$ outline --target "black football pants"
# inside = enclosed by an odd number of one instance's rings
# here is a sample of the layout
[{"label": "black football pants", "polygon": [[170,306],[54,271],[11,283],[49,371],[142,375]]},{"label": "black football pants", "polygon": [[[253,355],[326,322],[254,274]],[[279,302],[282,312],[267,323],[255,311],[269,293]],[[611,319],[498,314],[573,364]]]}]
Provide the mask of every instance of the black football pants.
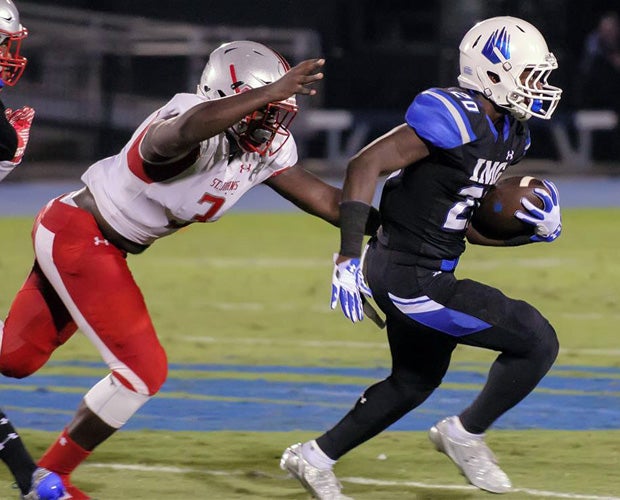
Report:
[{"label": "black football pants", "polygon": [[492,365],[485,385],[479,395],[459,416],[465,429],[474,433],[483,433],[498,418],[528,395],[552,366],[559,349],[556,333],[547,320],[533,307],[524,301],[511,299],[495,288],[468,279],[458,280],[453,273],[421,266],[415,257],[389,250],[375,240],[368,252],[366,276],[375,300],[386,316],[388,338],[392,360],[392,372],[386,379],[369,387],[341,421],[317,439],[318,444],[327,455],[335,459],[384,430],[427,399],[440,384],[449,366],[452,351],[458,343],[498,351],[499,355]]}]

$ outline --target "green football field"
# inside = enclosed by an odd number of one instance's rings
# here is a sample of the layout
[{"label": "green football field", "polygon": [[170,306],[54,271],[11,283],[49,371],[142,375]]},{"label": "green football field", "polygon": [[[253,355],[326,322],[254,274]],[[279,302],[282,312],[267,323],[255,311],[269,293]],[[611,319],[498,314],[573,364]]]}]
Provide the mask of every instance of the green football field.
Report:
[{"label": "green football field", "polygon": [[[338,241],[338,229],[300,213],[231,214],[214,225],[195,225],[155,244],[141,256],[129,256],[129,264],[143,292],[171,364],[205,364],[255,367],[254,371],[224,374],[213,371],[204,376],[216,382],[233,377],[242,382],[347,383],[371,384],[374,380],[330,372],[307,374],[260,372],[259,368],[278,366],[305,368],[346,369],[389,367],[389,355],[383,333],[367,320],[355,326],[328,308],[332,257]],[[562,345],[557,365],[567,374],[594,384],[602,372],[610,383],[594,395],[605,403],[592,412],[593,429],[585,416],[574,431],[536,428],[545,415],[534,415],[518,429],[491,429],[487,439],[517,489],[505,498],[620,499],[620,267],[617,263],[620,209],[564,209],[564,235],[554,243],[507,249],[468,247],[456,273],[499,287],[508,295],[524,299],[537,306],[556,328]],[[298,430],[273,428],[260,431],[235,430],[217,431],[123,430],[104,443],[74,474],[74,482],[99,500],[151,499],[300,499],[309,497],[277,467],[280,454],[288,444],[317,436],[321,430],[304,425],[302,410]],[[346,494],[361,499],[413,498],[426,500],[487,498],[489,494],[468,486],[446,457],[434,451],[424,431],[389,431],[344,456],[336,467]],[[5,312],[31,265],[30,218],[0,218],[3,251],[0,255],[0,310]],[[54,354],[52,363],[39,372],[43,375],[104,375],[97,351],[79,334]],[[452,366],[473,366],[483,375],[492,359],[492,352],[459,347]],[[38,458],[57,433],[24,426],[14,419],[34,456]],[[18,498],[6,469],[0,470],[0,500]],[[20,404],[0,402],[10,416],[28,414],[28,386]],[[203,420],[209,420],[211,402],[234,397],[205,395]],[[555,392],[578,397],[583,389],[564,387]],[[342,415],[355,400],[347,397],[336,405]],[[173,375],[176,381],[197,376],[180,368]],[[480,383],[448,385],[455,390],[480,388]],[[0,378],[3,392],[12,388],[13,380]],[[69,420],[75,407],[65,407],[60,416]],[[564,413],[561,405],[544,410],[559,415]],[[553,389],[537,390],[531,397],[554,393]],[[180,410],[171,403],[167,411],[172,418]],[[95,363],[91,366],[68,365],[75,360]],[[234,416],[251,422],[252,412]]]}]

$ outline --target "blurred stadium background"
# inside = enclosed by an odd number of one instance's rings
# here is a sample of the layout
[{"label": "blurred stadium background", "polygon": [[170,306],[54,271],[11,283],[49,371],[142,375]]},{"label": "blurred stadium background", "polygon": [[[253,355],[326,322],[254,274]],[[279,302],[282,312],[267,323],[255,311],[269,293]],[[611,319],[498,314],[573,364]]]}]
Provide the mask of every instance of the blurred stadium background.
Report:
[{"label": "blurred stadium background", "polygon": [[34,179],[75,179],[93,160],[115,153],[145,116],[177,92],[194,91],[208,53],[220,43],[234,39],[253,39],[273,46],[294,63],[308,57],[323,56],[327,58],[326,77],[316,98],[300,99],[301,111],[293,125],[303,158],[312,170],[340,178],[348,155],[401,121],[405,110],[416,93],[428,87],[454,85],[458,71],[458,42],[476,20],[496,15],[514,15],[530,21],[540,28],[560,63],[551,80],[565,90],[560,107],[550,122],[531,120],[534,138],[528,166],[531,171],[550,171],[555,174],[620,175],[618,148],[617,110],[613,109],[610,95],[609,109],[583,110],[583,91],[578,69],[586,37],[595,28],[602,13],[619,9],[617,0],[593,0],[577,11],[564,0],[471,0],[424,2],[405,0],[303,0],[237,1],[233,3],[209,0],[146,1],[93,0],[17,0],[17,4],[30,35],[23,49],[30,63],[18,87],[3,92],[2,99],[10,106],[29,104],[38,111],[26,159],[27,168],[19,168],[7,181]]}]

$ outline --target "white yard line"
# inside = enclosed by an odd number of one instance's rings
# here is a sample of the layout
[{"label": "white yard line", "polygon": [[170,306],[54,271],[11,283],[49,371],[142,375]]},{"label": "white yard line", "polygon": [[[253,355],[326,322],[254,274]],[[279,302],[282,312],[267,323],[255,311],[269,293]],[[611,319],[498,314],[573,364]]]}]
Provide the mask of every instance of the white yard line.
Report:
[{"label": "white yard line", "polygon": [[[88,463],[81,466],[88,468],[106,468],[116,470],[151,472],[158,474],[180,474],[195,473],[216,476],[237,476],[246,475],[248,471],[234,470],[229,471],[172,467],[152,466],[129,464],[118,464]],[[428,489],[440,489],[460,491],[477,491],[476,487],[469,485],[447,485],[407,481],[389,481],[358,477],[340,477],[341,482],[373,486],[401,486]],[[547,497],[582,500],[620,500],[620,497],[556,492],[523,488],[512,490],[516,493],[523,493],[535,497]],[[265,474],[265,476],[276,479],[282,476]]]}]

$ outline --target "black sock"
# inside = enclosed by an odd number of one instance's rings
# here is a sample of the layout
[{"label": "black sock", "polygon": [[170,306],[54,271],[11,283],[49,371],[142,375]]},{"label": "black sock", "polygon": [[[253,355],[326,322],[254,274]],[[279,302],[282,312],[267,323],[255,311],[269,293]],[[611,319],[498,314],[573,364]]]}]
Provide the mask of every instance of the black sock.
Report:
[{"label": "black sock", "polygon": [[5,462],[15,479],[22,494],[27,494],[31,487],[32,475],[37,466],[28,452],[14,427],[4,413],[0,409],[0,459]]}]

